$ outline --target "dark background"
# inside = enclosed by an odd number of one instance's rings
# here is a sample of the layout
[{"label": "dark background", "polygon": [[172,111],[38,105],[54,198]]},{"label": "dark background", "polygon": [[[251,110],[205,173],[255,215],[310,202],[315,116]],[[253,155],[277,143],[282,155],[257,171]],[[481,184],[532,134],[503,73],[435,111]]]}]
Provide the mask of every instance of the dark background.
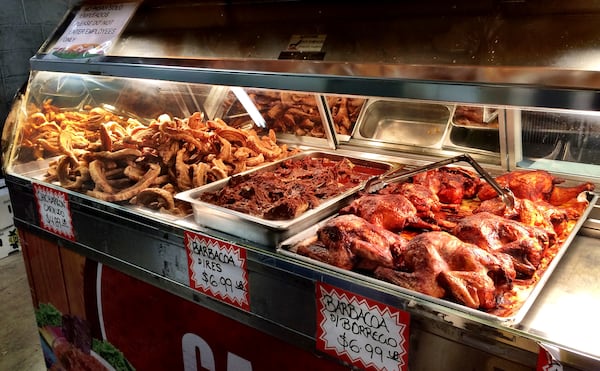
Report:
[{"label": "dark background", "polygon": [[29,67],[29,59],[34,55],[45,39],[49,37],[69,9],[80,2],[79,0],[2,0],[0,15],[0,127],[4,124],[12,100],[15,94],[28,79]]}]

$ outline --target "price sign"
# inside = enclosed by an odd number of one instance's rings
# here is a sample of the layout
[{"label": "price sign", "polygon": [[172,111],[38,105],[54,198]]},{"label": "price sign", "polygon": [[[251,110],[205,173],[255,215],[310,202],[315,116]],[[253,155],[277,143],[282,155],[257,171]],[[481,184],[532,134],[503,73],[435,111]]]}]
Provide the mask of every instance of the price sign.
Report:
[{"label": "price sign", "polygon": [[385,370],[407,370],[408,354],[408,342],[410,317],[408,313],[356,295],[341,289],[322,283],[317,283],[316,287],[317,317],[317,349],[346,361],[362,369]]},{"label": "price sign", "polygon": [[75,236],[73,227],[68,195],[64,192],[50,188],[41,184],[33,183],[34,197],[37,205],[40,227],[50,232],[73,241],[75,240]]},{"label": "price sign", "polygon": [[245,310],[249,311],[248,275],[246,265],[246,250],[235,245],[207,236],[186,231],[184,237],[188,258],[190,286],[195,289],[205,294]]},{"label": "price sign", "polygon": [[78,12],[73,20],[60,38],[53,47],[52,54],[62,58],[84,58],[92,56],[106,54],[115,39],[119,36],[139,5],[139,2],[128,2],[125,3],[85,5]]}]

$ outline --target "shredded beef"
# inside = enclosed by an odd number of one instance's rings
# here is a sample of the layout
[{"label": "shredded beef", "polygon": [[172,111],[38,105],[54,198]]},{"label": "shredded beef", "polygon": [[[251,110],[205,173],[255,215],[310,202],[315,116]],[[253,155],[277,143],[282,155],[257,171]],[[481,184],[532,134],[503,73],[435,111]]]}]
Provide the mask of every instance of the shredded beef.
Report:
[{"label": "shredded beef", "polygon": [[335,160],[324,157],[312,157],[308,156],[301,159],[289,159],[282,162],[279,167],[273,170],[257,172],[232,178],[226,186],[217,191],[203,193],[200,200],[213,204],[269,220],[289,220],[297,217],[306,211],[317,207],[325,201],[337,196],[354,187],[370,175],[353,171],[354,166],[349,159]]}]

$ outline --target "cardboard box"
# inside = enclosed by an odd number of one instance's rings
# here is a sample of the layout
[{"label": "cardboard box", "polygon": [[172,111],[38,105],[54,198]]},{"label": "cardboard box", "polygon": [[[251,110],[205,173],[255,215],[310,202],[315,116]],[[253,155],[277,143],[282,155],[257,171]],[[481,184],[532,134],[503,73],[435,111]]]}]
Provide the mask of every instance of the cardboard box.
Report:
[{"label": "cardboard box", "polygon": [[0,188],[0,230],[10,227],[14,224],[12,207],[11,202],[9,196],[9,192],[7,187],[2,187],[4,188]]},{"label": "cardboard box", "polygon": [[3,258],[14,252],[19,251],[20,247],[18,235],[16,227],[12,225],[7,228],[0,230],[0,258]]}]

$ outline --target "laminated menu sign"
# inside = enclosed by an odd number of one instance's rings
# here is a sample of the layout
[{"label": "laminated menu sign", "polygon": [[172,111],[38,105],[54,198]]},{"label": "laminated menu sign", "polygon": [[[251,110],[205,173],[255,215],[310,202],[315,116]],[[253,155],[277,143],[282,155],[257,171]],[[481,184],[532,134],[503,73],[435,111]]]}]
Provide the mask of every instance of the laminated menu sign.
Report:
[{"label": "laminated menu sign", "polygon": [[75,237],[68,197],[66,193],[37,183],[33,183],[34,197],[37,205],[40,227],[50,232],[58,235],[64,238],[74,241]]},{"label": "laminated menu sign", "polygon": [[342,359],[362,369],[381,370],[407,370],[409,325],[410,317],[408,313],[323,283],[318,282],[316,286],[317,318],[317,349],[331,355]]},{"label": "laminated menu sign", "polygon": [[65,31],[53,47],[51,53],[52,55],[62,58],[86,58],[101,55],[105,55],[114,42],[121,33],[133,15],[140,2],[124,2],[126,3],[102,4],[92,4],[83,6],[77,13],[72,21]]},{"label": "laminated menu sign", "polygon": [[204,235],[185,231],[184,240],[188,257],[189,277],[191,287],[205,294],[245,310],[249,311],[248,277],[246,263],[246,250],[233,244]]}]

